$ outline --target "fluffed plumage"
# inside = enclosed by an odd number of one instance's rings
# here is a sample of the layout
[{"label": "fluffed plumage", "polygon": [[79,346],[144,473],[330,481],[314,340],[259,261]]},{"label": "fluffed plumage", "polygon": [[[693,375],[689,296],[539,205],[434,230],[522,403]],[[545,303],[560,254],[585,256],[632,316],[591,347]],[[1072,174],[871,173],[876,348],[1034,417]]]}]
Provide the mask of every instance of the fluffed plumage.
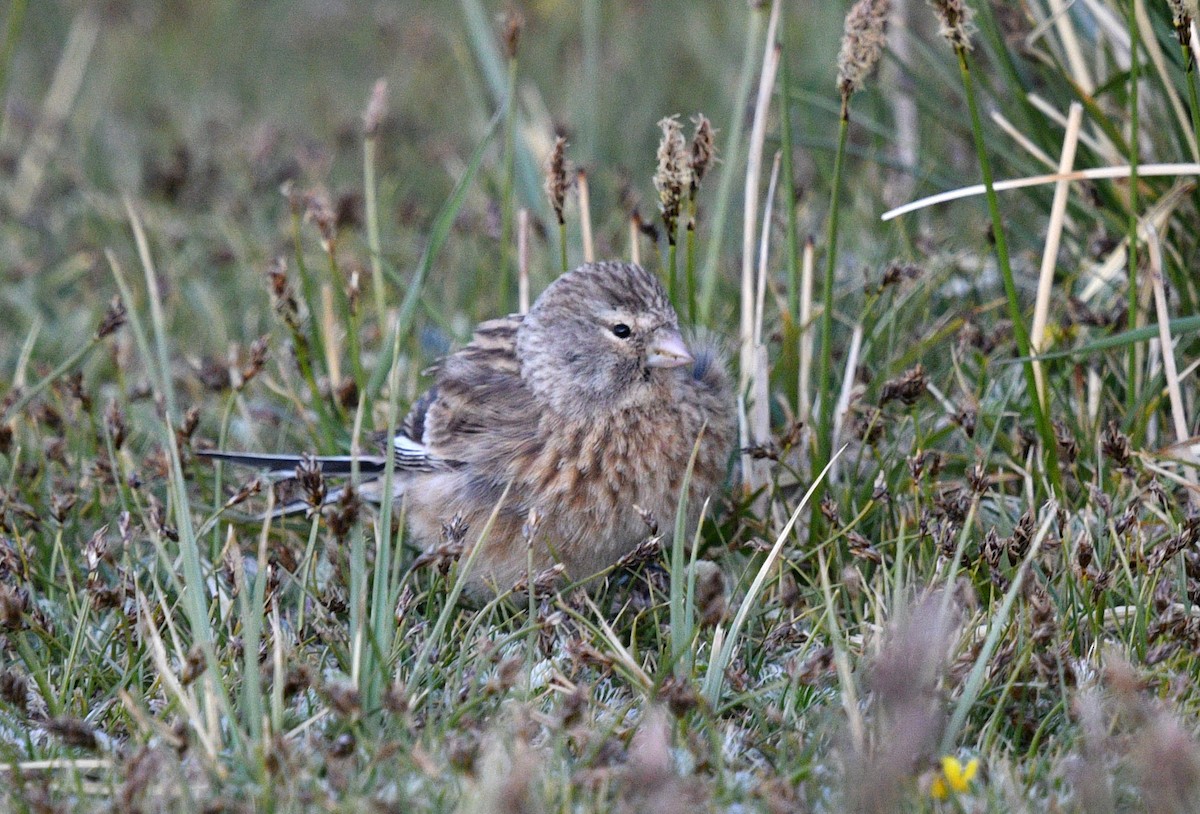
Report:
[{"label": "fluffed plumage", "polygon": [[[656,277],[636,265],[608,262],[584,265],[551,284],[525,316],[513,315],[479,324],[470,343],[435,366],[433,386],[414,405],[394,440],[396,497],[406,500],[409,529],[421,545],[435,546],[444,527],[457,517],[468,525],[467,541],[473,544],[507,487],[508,495],[472,567],[467,594],[476,597],[507,589],[528,574],[527,538],[522,531],[534,511],[538,517],[532,551],[535,572],[560,562],[571,579],[583,579],[612,565],[647,536],[643,510],[665,525],[672,523],[689,458],[699,437],[699,446],[687,503],[693,527],[703,501],[722,485],[735,436],[734,406],[726,371],[713,347],[687,348],[679,332],[677,317]],[[210,452],[210,456],[290,475],[299,457]],[[350,456],[314,459],[328,475],[350,472]],[[356,460],[361,474],[381,472],[387,459],[367,456]]]}]

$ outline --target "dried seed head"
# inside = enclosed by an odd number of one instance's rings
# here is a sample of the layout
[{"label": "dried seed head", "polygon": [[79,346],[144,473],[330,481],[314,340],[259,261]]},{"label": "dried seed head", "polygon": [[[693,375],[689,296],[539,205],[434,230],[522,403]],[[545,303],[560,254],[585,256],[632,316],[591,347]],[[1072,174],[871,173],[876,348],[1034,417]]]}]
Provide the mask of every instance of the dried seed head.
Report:
[{"label": "dried seed head", "polygon": [[514,583],[511,590],[515,594],[523,594],[530,590],[537,597],[546,597],[552,595],[561,584],[561,579],[566,567],[561,563],[557,563],[535,574],[531,583],[528,576],[521,577]]},{"label": "dried seed head", "polygon": [[287,276],[287,263],[283,255],[278,255],[267,269],[272,298],[276,300],[293,297]]},{"label": "dried seed head", "polygon": [[910,475],[914,481],[919,481],[927,474],[932,478],[936,478],[941,468],[942,462],[940,454],[934,450],[925,450],[914,453],[907,459]]},{"label": "dried seed head", "polygon": [[298,216],[302,214],[304,210],[304,196],[297,191],[294,181],[289,179],[281,184],[279,189],[280,193],[287,201],[292,215]]},{"label": "dried seed head", "polygon": [[1200,519],[1188,519],[1178,533],[1156,544],[1147,557],[1147,570],[1152,573],[1157,571],[1170,561],[1181,551],[1194,548],[1200,536]]},{"label": "dried seed head", "polygon": [[116,332],[126,321],[127,311],[120,297],[113,297],[96,331],[96,339],[102,339]]},{"label": "dried seed head", "polygon": [[941,24],[939,33],[950,42],[956,51],[970,51],[972,47],[971,37],[975,29],[972,20],[974,13],[973,9],[967,5],[966,0],[928,0],[929,4],[933,6]]},{"label": "dried seed head", "polygon": [[410,585],[406,584],[404,588],[397,599],[394,611],[394,617],[398,627],[406,620],[407,615],[415,600],[416,596]]},{"label": "dried seed head", "polygon": [[108,433],[112,440],[114,449],[120,449],[127,436],[127,428],[123,412],[114,399],[109,404],[104,416],[105,426]]},{"label": "dried seed head", "polygon": [[663,682],[658,692],[657,699],[666,705],[674,717],[682,717],[698,707],[702,700],[690,681],[673,676],[669,676]]},{"label": "dried seed head", "polygon": [[356,718],[362,709],[362,701],[361,694],[357,687],[348,681],[342,682],[332,682],[325,687],[325,695],[330,705],[336,713],[344,718]]},{"label": "dried seed head", "polygon": [[295,476],[304,494],[304,499],[312,511],[318,510],[323,504],[327,493],[320,465],[313,457],[305,455],[296,467]]},{"label": "dried seed head", "polygon": [[815,684],[833,672],[834,660],[834,651],[832,647],[826,646],[821,646],[810,651],[803,661],[794,662],[789,668],[789,672],[798,683],[806,686]]},{"label": "dried seed head", "polygon": [[82,719],[68,716],[64,716],[51,719],[45,723],[47,731],[59,737],[66,746],[89,750],[95,750],[99,748],[99,743],[95,731],[89,723]]},{"label": "dried seed head", "polygon": [[928,380],[920,363],[896,378],[884,384],[880,400],[881,405],[893,400],[898,400],[907,406],[911,406],[927,392]]},{"label": "dried seed head", "polygon": [[840,511],[837,501],[830,495],[827,494],[823,496],[819,505],[819,509],[827,524],[835,528],[840,528]]},{"label": "dried seed head", "polygon": [[898,285],[907,280],[914,280],[926,273],[922,267],[914,264],[905,264],[896,262],[889,265],[885,270],[876,293],[880,293],[887,288]]},{"label": "dried seed head", "polygon": [[847,548],[853,557],[869,561],[877,564],[882,563],[883,559],[881,552],[871,543],[867,537],[859,532],[852,530],[847,533]]},{"label": "dried seed head", "polygon": [[353,413],[358,404],[360,395],[357,383],[352,377],[347,375],[335,389],[334,395],[339,405],[348,412]]},{"label": "dried seed head", "polygon": [[657,519],[652,512],[636,504],[633,507],[646,527],[650,536],[657,536],[659,531],[659,525]]},{"label": "dried seed head", "polygon": [[200,416],[198,407],[192,405],[186,412],[176,432],[181,445],[190,445],[190,442],[198,426]]},{"label": "dried seed head", "polygon": [[51,515],[56,522],[61,525],[64,523],[78,499],[77,495],[69,491],[57,492],[51,496]]},{"label": "dried seed head", "polygon": [[228,509],[240,504],[251,497],[260,493],[263,487],[262,479],[256,478],[240,487],[236,493],[225,502],[224,508]]},{"label": "dried seed head", "polygon": [[64,421],[62,415],[57,408],[47,403],[39,402],[34,404],[31,410],[35,421],[45,425],[49,430],[57,434],[63,433],[64,428]]},{"label": "dried seed head", "polygon": [[694,200],[702,181],[715,157],[716,151],[714,133],[711,123],[703,114],[698,114],[693,120],[695,128],[690,150],[689,160],[691,171],[690,196]]},{"label": "dried seed head", "polygon": [[1112,462],[1117,470],[1132,474],[1130,463],[1132,453],[1128,436],[1123,433],[1116,421],[1109,421],[1106,429],[1101,438],[1101,446],[1102,454]]},{"label": "dried seed head", "polygon": [[11,669],[7,669],[0,674],[0,699],[19,710],[25,710],[27,701],[28,681],[24,676]]},{"label": "dried seed head", "polygon": [[92,401],[90,396],[83,384],[83,375],[82,371],[77,371],[67,377],[64,384],[70,395],[78,401],[85,412],[91,412]]},{"label": "dried seed head", "polygon": [[451,766],[456,770],[462,773],[472,775],[475,771],[475,766],[479,756],[480,748],[480,737],[469,729],[464,732],[451,738],[446,748],[447,758]]},{"label": "dried seed head", "polygon": [[374,84],[364,115],[364,134],[366,138],[372,139],[377,137],[381,121],[386,114],[387,82],[381,78]]},{"label": "dried seed head", "polygon": [[536,508],[531,508],[521,529],[522,537],[527,546],[531,546],[535,539],[543,518],[537,511]]},{"label": "dried seed head", "polygon": [[980,554],[989,568],[994,571],[1000,567],[1002,563],[1002,558],[1004,551],[1004,546],[994,526],[991,526],[985,534],[984,539],[980,546]]},{"label": "dried seed head", "polygon": [[658,163],[657,171],[653,179],[654,185],[659,194],[659,206],[669,243],[675,245],[677,227],[684,190],[691,188],[692,178],[689,151],[676,116],[661,119],[658,124],[662,131],[662,136],[657,153]]},{"label": "dried seed head", "polygon": [[450,567],[462,556],[466,547],[465,539],[470,526],[461,514],[457,513],[449,522],[443,523],[438,544],[432,548],[425,550],[414,559],[409,568],[414,571],[432,565],[436,566],[443,575],[449,572]]},{"label": "dried seed head", "polygon": [[638,233],[644,236],[653,243],[657,243],[658,237],[658,230],[653,222],[644,220],[636,208],[632,211],[631,220]]},{"label": "dried seed head", "polygon": [[276,311],[290,328],[295,329],[300,325],[300,319],[299,306],[289,282],[287,275],[287,266],[286,259],[282,256],[278,256],[267,269],[270,286],[272,300]]},{"label": "dried seed head", "polygon": [[361,504],[356,491],[352,485],[346,485],[341,491],[332,509],[327,515],[327,522],[330,529],[338,540],[344,540],[358,520]]},{"label": "dried seed head", "polygon": [[858,0],[845,18],[844,33],[838,58],[838,88],[844,100],[862,88],[863,82],[876,66],[886,45],[886,30],[891,0]]},{"label": "dried seed head", "polygon": [[258,375],[264,367],[268,356],[269,342],[269,334],[263,334],[250,345],[248,363],[239,371],[240,377],[239,390]]},{"label": "dried seed head", "polygon": [[699,614],[701,627],[713,627],[725,620],[728,614],[728,601],[725,577],[720,568],[710,560],[698,560],[695,565],[696,591],[695,605]]},{"label": "dried seed head", "polygon": [[631,551],[621,557],[617,564],[617,568],[634,568],[644,563],[656,560],[662,551],[662,537],[655,535],[651,535]]},{"label": "dried seed head", "polygon": [[567,171],[565,156],[566,139],[562,136],[557,136],[547,167],[547,173],[546,190],[559,225],[563,225],[565,221],[563,211],[567,191],[569,187],[569,175]]},{"label": "dried seed head", "polygon": [[1167,0],[1172,16],[1175,29],[1182,46],[1188,47],[1189,30],[1193,18],[1197,16],[1197,3],[1193,0]]},{"label": "dried seed head", "polygon": [[524,662],[524,656],[517,651],[506,656],[497,666],[496,671],[484,687],[484,691],[490,694],[504,694],[517,685]]},{"label": "dried seed head", "polygon": [[203,650],[199,645],[195,645],[187,653],[180,676],[180,681],[185,687],[191,684],[204,673],[207,665]]},{"label": "dried seed head", "polygon": [[19,630],[22,626],[22,618],[30,609],[29,597],[26,591],[6,585],[0,585],[0,630]]},{"label": "dried seed head", "polygon": [[517,57],[520,37],[525,21],[523,16],[516,8],[510,8],[505,16],[504,25],[504,40],[507,57],[511,60]]},{"label": "dried seed head", "polygon": [[321,235],[322,247],[327,253],[331,252],[336,241],[336,216],[327,196],[321,191],[311,191],[304,196],[305,204],[304,219],[315,223]]},{"label": "dried seed head", "polygon": [[952,417],[952,421],[963,429],[968,438],[973,438],[977,427],[977,420],[978,416],[977,409],[972,405],[965,405],[958,410]]},{"label": "dried seed head", "polygon": [[465,519],[461,513],[456,513],[449,522],[443,524],[441,532],[441,539],[446,542],[462,543],[464,540],[469,527]]},{"label": "dried seed head", "polygon": [[66,454],[67,450],[66,442],[65,438],[59,437],[46,439],[43,448],[43,453],[48,460],[59,464],[65,467],[69,466]]},{"label": "dried seed head", "polygon": [[1025,512],[1015,525],[1012,535],[1005,544],[1012,562],[1019,562],[1023,560],[1029,549],[1034,537],[1037,519],[1032,508]]},{"label": "dried seed head", "polygon": [[562,697],[562,702],[559,709],[558,724],[559,728],[568,729],[580,723],[587,711],[588,691],[586,685],[576,684],[572,690]]},{"label": "dried seed head", "polygon": [[989,479],[985,462],[979,461],[973,467],[967,476],[967,482],[972,493],[981,494],[988,490],[989,483]]},{"label": "dried seed head", "polygon": [[1052,424],[1058,451],[1066,464],[1073,464],[1079,454],[1079,446],[1069,427],[1060,420],[1054,420]]},{"label": "dried seed head", "polygon": [[[408,712],[409,704],[407,688],[401,681],[395,680],[385,691],[382,701],[383,708],[388,712],[394,715],[401,715]],[[406,585],[405,591],[410,590]]]}]

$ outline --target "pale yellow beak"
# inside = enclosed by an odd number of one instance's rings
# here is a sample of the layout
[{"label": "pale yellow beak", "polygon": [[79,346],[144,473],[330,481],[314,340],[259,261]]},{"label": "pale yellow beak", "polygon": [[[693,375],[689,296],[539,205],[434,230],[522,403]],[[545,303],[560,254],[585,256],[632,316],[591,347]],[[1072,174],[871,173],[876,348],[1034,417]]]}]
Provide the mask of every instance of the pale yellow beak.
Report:
[{"label": "pale yellow beak", "polygon": [[649,352],[647,363],[648,367],[663,368],[673,368],[692,363],[693,359],[679,332],[675,330],[665,329],[656,332],[654,338],[649,347]]}]

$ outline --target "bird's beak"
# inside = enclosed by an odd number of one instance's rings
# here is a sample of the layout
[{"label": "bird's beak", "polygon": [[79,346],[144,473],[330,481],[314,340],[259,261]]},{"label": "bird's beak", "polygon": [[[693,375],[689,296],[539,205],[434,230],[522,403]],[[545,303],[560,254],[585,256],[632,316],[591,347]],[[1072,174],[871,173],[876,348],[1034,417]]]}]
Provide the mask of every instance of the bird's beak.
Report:
[{"label": "bird's beak", "polygon": [[665,329],[656,332],[655,336],[649,347],[647,366],[654,368],[673,368],[692,363],[693,359],[678,330]]}]

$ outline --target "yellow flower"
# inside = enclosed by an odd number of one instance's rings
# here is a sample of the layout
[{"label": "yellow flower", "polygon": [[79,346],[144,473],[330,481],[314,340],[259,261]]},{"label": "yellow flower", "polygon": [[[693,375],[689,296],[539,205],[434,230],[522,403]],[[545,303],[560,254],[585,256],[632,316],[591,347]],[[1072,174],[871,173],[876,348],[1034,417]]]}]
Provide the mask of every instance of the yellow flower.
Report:
[{"label": "yellow flower", "polygon": [[963,793],[967,791],[979,768],[979,759],[973,758],[964,765],[958,758],[951,756],[945,756],[941,759],[942,773],[933,780],[930,790],[931,797],[940,800],[945,799],[952,793]]}]

